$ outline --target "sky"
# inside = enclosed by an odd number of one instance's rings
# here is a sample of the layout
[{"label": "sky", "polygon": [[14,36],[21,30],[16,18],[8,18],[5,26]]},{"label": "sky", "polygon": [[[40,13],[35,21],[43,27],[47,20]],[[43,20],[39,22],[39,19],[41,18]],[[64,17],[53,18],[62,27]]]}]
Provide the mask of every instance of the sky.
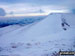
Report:
[{"label": "sky", "polygon": [[59,10],[66,10],[75,8],[74,6],[75,4],[75,0],[0,0],[0,8],[3,8],[6,12],[7,13],[12,13],[12,12],[16,14],[20,14],[29,13],[38,13],[39,11],[39,14],[41,9],[42,13],[48,12],[47,13],[52,11]]}]

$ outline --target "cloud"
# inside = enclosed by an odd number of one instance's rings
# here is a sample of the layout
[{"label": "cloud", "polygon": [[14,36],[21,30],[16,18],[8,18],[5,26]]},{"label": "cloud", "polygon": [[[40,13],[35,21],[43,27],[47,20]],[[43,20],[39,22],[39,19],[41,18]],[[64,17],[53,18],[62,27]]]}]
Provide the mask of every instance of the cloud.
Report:
[{"label": "cloud", "polygon": [[27,3],[39,5],[70,5],[75,4],[75,0],[0,0],[0,4],[1,3],[5,4],[3,3],[8,4],[13,4],[16,3],[14,4],[19,3]]},{"label": "cloud", "polygon": [[0,16],[5,16],[6,14],[4,9],[2,8],[0,8]]},{"label": "cloud", "polygon": [[0,0],[1,3],[12,3],[10,4],[15,3],[35,3],[42,4],[40,3],[44,4],[48,4],[51,3],[51,4],[55,3],[53,4],[61,2],[64,0]]},{"label": "cloud", "polygon": [[22,4],[20,3],[24,4],[37,5],[37,6],[42,5],[40,6],[48,5],[52,5],[59,6],[59,5],[68,7],[72,8],[71,7],[73,8],[75,4],[75,0],[0,0],[0,4]]},{"label": "cloud", "polygon": [[67,8],[63,6],[50,5],[40,5],[40,6],[28,4],[17,3],[19,4],[14,4],[8,5],[10,4],[4,5],[0,5],[0,7],[4,8],[6,11],[6,13],[10,13],[12,10],[15,14],[19,14],[30,13],[39,13],[40,8],[41,10],[48,13],[53,10],[65,10]]},{"label": "cloud", "polygon": [[49,12],[51,10],[63,10],[75,8],[74,4],[75,6],[75,0],[0,0],[0,7],[5,9],[8,14],[9,12],[14,11],[16,13],[29,13],[37,11],[40,9],[41,9],[46,12]]}]

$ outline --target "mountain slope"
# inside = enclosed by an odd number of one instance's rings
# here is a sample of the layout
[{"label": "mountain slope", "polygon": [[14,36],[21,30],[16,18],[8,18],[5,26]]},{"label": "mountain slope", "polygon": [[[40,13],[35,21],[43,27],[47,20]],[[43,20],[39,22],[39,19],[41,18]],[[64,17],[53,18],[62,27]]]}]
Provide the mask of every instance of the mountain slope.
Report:
[{"label": "mountain slope", "polygon": [[[41,21],[35,24],[31,25],[30,25],[27,27],[24,26],[24,27],[19,30],[14,31],[1,37],[0,38],[0,45],[3,49],[4,50],[0,52],[2,54],[12,55],[15,54],[13,55],[28,56],[41,56],[52,55],[52,53],[56,52],[54,51],[58,52],[60,49],[63,50],[67,51],[70,50],[74,50],[75,52],[75,43],[74,45],[75,41],[75,34],[74,21],[71,21],[75,19],[71,17],[73,17],[73,14],[69,15],[71,14],[64,14],[63,13],[64,17],[70,25],[70,26],[74,26],[72,27],[68,27],[70,28],[65,31],[62,29],[61,22],[61,14],[56,14],[56,13],[54,14],[50,14],[48,17]],[[15,46],[15,48],[12,47]],[[69,20],[68,18],[69,16]]]}]

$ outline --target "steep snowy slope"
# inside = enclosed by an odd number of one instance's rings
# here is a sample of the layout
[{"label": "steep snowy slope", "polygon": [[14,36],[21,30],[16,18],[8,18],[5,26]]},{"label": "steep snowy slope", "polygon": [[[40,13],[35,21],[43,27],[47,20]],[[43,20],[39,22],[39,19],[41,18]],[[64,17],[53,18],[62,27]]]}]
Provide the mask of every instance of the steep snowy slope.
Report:
[{"label": "steep snowy slope", "polygon": [[[63,30],[61,26],[61,18],[60,20],[61,15],[59,14],[52,14],[54,15],[50,15],[46,18],[38,23],[34,25],[33,25],[25,31],[23,31],[21,34],[20,32],[16,33],[16,31],[14,32],[15,36],[14,37],[13,33],[8,34],[8,37],[11,37],[11,34],[13,38],[18,37],[22,39],[22,35],[24,40],[24,38],[28,38],[28,39],[32,37],[33,37],[33,38],[37,36],[38,37],[39,36],[46,35],[50,34],[48,35],[53,34],[59,32]],[[17,34],[20,33],[20,35]],[[22,29],[24,30],[26,29]]]},{"label": "steep snowy slope", "polygon": [[[40,36],[49,35],[59,33],[64,30],[62,29],[61,24],[61,14],[55,14],[57,13],[50,15],[46,18],[38,23],[31,26],[27,29],[25,28],[24,27],[19,30],[17,30],[8,34],[5,35],[1,38],[7,38],[5,39],[7,43],[8,42],[16,42],[19,41],[17,42],[21,41],[24,42],[29,40],[30,41],[32,39],[34,39]],[[68,15],[66,14],[65,14],[63,15]],[[9,40],[7,40],[8,37]],[[73,19],[72,18],[72,20],[73,20]],[[68,20],[68,22],[69,22],[69,21]],[[73,23],[74,23],[74,22],[73,21]],[[26,30],[26,31],[25,32],[25,30]],[[23,40],[24,39],[26,40]]]},{"label": "steep snowy slope", "polygon": [[44,35],[48,34],[52,34],[62,31],[61,22],[61,18],[60,20],[61,15],[59,14],[55,14],[51,15],[47,15],[49,16],[37,24],[31,27],[26,33],[26,35],[28,35],[29,37],[29,35],[33,37]]},{"label": "steep snowy slope", "polygon": [[[73,14],[69,15],[71,14],[63,14],[64,16],[65,19],[66,17],[68,24],[69,22],[70,26],[72,25],[74,27],[71,27],[67,30],[65,32],[62,28],[61,23],[61,14],[52,14],[48,16],[48,17],[41,21],[35,24],[25,27],[22,28],[18,30],[12,32],[8,34],[3,35],[5,36],[0,37],[0,47],[2,48],[2,52],[1,50],[0,54],[5,54],[11,56],[9,55],[26,56],[45,56],[52,55],[52,53],[56,51],[57,53],[60,49],[62,50],[66,50],[64,51],[69,50],[75,50],[75,43],[74,45],[75,41],[75,30],[74,26],[75,22],[71,20],[74,20]],[[69,20],[68,18],[69,16]]]}]

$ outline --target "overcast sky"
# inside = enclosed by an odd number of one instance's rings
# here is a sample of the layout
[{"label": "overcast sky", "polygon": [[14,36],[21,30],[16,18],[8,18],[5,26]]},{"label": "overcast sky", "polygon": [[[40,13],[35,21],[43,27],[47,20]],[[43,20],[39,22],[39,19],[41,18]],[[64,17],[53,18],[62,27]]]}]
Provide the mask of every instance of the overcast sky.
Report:
[{"label": "overcast sky", "polygon": [[51,10],[61,10],[70,9],[74,8],[75,2],[75,0],[0,0],[0,8],[4,8],[6,11],[8,13],[12,11],[16,13],[30,13],[34,12],[35,13],[40,11],[40,9],[46,12],[47,12]]}]

